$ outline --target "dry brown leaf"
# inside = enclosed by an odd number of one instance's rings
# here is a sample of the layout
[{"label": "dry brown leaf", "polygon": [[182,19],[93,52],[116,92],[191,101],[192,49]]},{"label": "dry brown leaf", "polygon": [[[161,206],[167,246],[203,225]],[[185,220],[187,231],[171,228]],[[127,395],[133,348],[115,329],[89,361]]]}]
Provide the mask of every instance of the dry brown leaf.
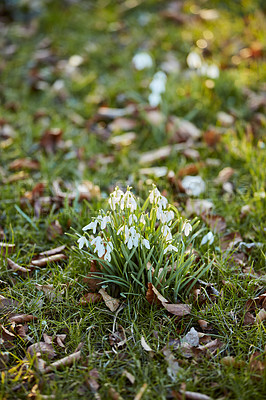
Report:
[{"label": "dry brown leaf", "polygon": [[40,167],[39,161],[26,158],[21,158],[23,159],[17,159],[10,163],[9,165],[9,169],[12,170],[26,169],[33,170],[38,170]]},{"label": "dry brown leaf", "polygon": [[135,379],[134,375],[133,375],[126,370],[123,370],[122,375],[123,376],[124,376],[129,380],[132,385],[135,383]]},{"label": "dry brown leaf", "polygon": [[[90,266],[90,272],[83,280],[88,286],[90,290],[94,292],[95,291],[99,288],[99,285],[102,281],[99,276],[99,271],[97,267],[96,266],[95,262],[91,261]],[[97,274],[94,274],[95,273]]]},{"label": "dry brown leaf", "polygon": [[29,356],[34,357],[36,353],[37,357],[38,355],[39,352],[42,356],[44,354],[50,359],[54,358],[56,355],[55,351],[52,345],[44,342],[39,342],[33,344],[28,347],[27,352],[31,355]]},{"label": "dry brown leaf", "polygon": [[4,312],[8,311],[12,311],[13,310],[19,306],[19,303],[15,300],[8,298],[3,297],[5,296],[0,295],[0,310]]},{"label": "dry brown leaf", "polygon": [[0,342],[2,345],[3,343],[6,348],[12,347],[12,343],[16,338],[16,337],[13,333],[9,331],[1,324],[0,325]]},{"label": "dry brown leaf", "polygon": [[208,344],[200,345],[199,344],[198,349],[203,352],[209,351],[209,352],[213,353],[219,348],[223,345],[222,344],[219,340],[220,339],[216,339],[212,341],[207,343]]},{"label": "dry brown leaf", "polygon": [[35,266],[41,267],[42,266],[46,266],[48,263],[60,261],[66,259],[67,257],[66,255],[59,253],[61,254],[56,254],[51,256],[42,258],[37,260],[32,260],[31,264]]},{"label": "dry brown leaf", "polygon": [[249,311],[245,313],[243,323],[244,326],[249,325],[253,325],[255,322],[255,318]]},{"label": "dry brown leaf", "polygon": [[10,244],[2,242],[0,242],[0,254],[5,253],[10,254],[14,252],[15,248],[15,244]]},{"label": "dry brown leaf", "polygon": [[94,393],[96,393],[100,387],[99,382],[98,384],[99,374],[98,369],[94,368],[90,371],[89,372],[89,377],[90,378],[86,379],[86,383],[90,390]]},{"label": "dry brown leaf", "polygon": [[119,393],[112,387],[110,387],[108,391],[108,396],[109,394],[110,399],[115,400],[123,400],[123,399]]},{"label": "dry brown leaf", "polygon": [[217,143],[219,143],[221,139],[221,134],[217,131],[213,129],[209,129],[208,131],[204,132],[203,137],[204,142],[209,146],[211,147],[215,147]]},{"label": "dry brown leaf", "polygon": [[219,172],[218,176],[214,181],[214,183],[218,184],[222,184],[226,182],[228,182],[231,177],[235,172],[235,170],[234,169],[230,167],[226,167]]},{"label": "dry brown leaf", "polygon": [[13,183],[18,181],[27,179],[29,176],[29,174],[23,171],[22,171],[12,174],[7,178],[2,181],[6,184]]},{"label": "dry brown leaf", "polygon": [[52,344],[53,342],[52,336],[50,336],[45,333],[43,333],[44,342],[48,344]]},{"label": "dry brown leaf", "polygon": [[98,293],[88,293],[84,295],[80,300],[81,305],[85,305],[97,303],[103,300],[102,296]]},{"label": "dry brown leaf", "polygon": [[47,236],[48,240],[52,241],[59,236],[63,235],[63,230],[61,225],[59,221],[57,220],[55,220],[48,226],[47,231]]},{"label": "dry brown leaf", "polygon": [[202,165],[202,164],[199,163],[195,164],[190,164],[186,166],[183,168],[179,169],[178,173],[178,177],[181,178],[188,175],[197,175],[199,172],[200,168]]},{"label": "dry brown leaf", "polygon": [[131,104],[127,106],[128,107],[117,109],[119,108],[112,108],[104,106],[99,108],[97,112],[97,115],[104,118],[113,119],[126,116],[126,115],[130,115],[134,113],[136,109],[135,105],[133,104]]},{"label": "dry brown leaf", "polygon": [[129,131],[135,128],[137,123],[136,120],[123,117],[117,117],[113,122],[108,125],[109,128],[112,132]]},{"label": "dry brown leaf", "polygon": [[120,325],[118,325],[118,327],[117,331],[110,334],[109,337],[109,342],[111,346],[121,347],[125,345],[127,341],[127,340],[124,328]]},{"label": "dry brown leaf", "polygon": [[10,322],[16,322],[14,323],[19,324],[29,322],[36,321],[37,319],[38,318],[34,316],[29,314],[16,314],[9,317],[9,319]]},{"label": "dry brown leaf", "polygon": [[191,313],[191,306],[186,304],[174,304],[162,303],[162,304],[167,311],[174,315],[181,317],[187,315]]},{"label": "dry brown leaf", "polygon": [[44,373],[48,373],[52,371],[54,370],[52,369],[57,369],[68,365],[72,365],[75,361],[78,361],[81,357],[81,351],[78,351],[53,363],[44,370]]},{"label": "dry brown leaf", "polygon": [[201,131],[192,123],[190,121],[173,116],[171,116],[168,121],[167,126],[167,131],[170,136],[173,143],[176,143],[187,142],[187,146],[185,148],[189,147],[188,146],[188,141],[194,141],[200,138],[201,134]]},{"label": "dry brown leaf", "polygon": [[221,237],[220,242],[221,246],[221,250],[224,251],[228,249],[232,249],[236,244],[241,242],[243,240],[239,232],[233,232],[231,233],[230,233]]},{"label": "dry brown leaf", "polygon": [[8,267],[14,271],[24,273],[29,273],[32,271],[29,269],[27,269],[19,265],[10,259],[8,257],[7,260]]},{"label": "dry brown leaf", "polygon": [[146,120],[152,125],[156,126],[160,125],[165,121],[165,117],[163,113],[158,110],[146,110],[145,117]]},{"label": "dry brown leaf", "polygon": [[40,253],[39,255],[42,256],[49,256],[57,254],[62,252],[66,247],[66,245],[64,245],[57,247]]},{"label": "dry brown leaf", "polygon": [[99,291],[100,295],[101,294],[104,301],[107,307],[113,312],[117,310],[120,304],[118,299],[113,298],[109,295],[108,294],[102,287]]},{"label": "dry brown leaf", "polygon": [[258,324],[264,321],[265,319],[266,321],[266,313],[265,309],[261,309],[256,316],[255,322]]},{"label": "dry brown leaf", "polygon": [[65,348],[65,346],[63,342],[65,339],[67,335],[65,334],[57,334],[56,337],[56,341],[58,345],[59,346],[63,348]]},{"label": "dry brown leaf", "polygon": [[141,344],[144,350],[149,351],[147,352],[151,352],[153,351],[150,346],[149,346],[145,340],[144,336],[141,336]]},{"label": "dry brown leaf", "polygon": [[187,149],[192,143],[179,143],[181,144],[170,145],[166,146],[143,153],[140,155],[139,162],[141,164],[149,164],[166,158],[169,157],[172,152],[174,153],[180,151]]},{"label": "dry brown leaf", "polygon": [[211,400],[213,399],[209,396],[196,392],[186,391],[181,391],[183,390],[179,391],[184,395],[185,395],[185,399],[196,400]]},{"label": "dry brown leaf", "polygon": [[134,132],[130,132],[120,135],[118,135],[111,137],[109,141],[110,141],[111,144],[119,148],[125,146],[129,146],[136,138],[136,133]]},{"label": "dry brown leaf", "polygon": [[188,159],[195,160],[199,160],[200,158],[200,154],[198,150],[192,148],[188,148],[183,151],[183,155]]},{"label": "dry brown leaf", "polygon": [[[153,284],[149,282],[148,285],[148,289],[146,293],[146,298],[149,303],[152,304],[154,303],[160,305],[164,302],[168,302],[168,300],[163,297],[154,286]],[[147,268],[151,268],[148,266],[147,264]]]},{"label": "dry brown leaf", "polygon": [[202,218],[211,229],[214,233],[218,233],[224,231],[226,228],[226,223],[224,217],[217,215],[212,215],[208,214],[208,215],[203,214],[202,217]]},{"label": "dry brown leaf", "polygon": [[134,400],[140,400],[144,394],[148,386],[148,384],[146,383],[144,383],[134,398]]},{"label": "dry brown leaf", "polygon": [[167,363],[168,364],[167,371],[168,376],[173,380],[171,381],[175,381],[177,377],[177,373],[179,372],[180,368],[179,364],[175,359],[174,355],[173,354],[168,348],[164,348],[162,351],[165,357],[165,360]]},{"label": "dry brown leaf", "polygon": [[40,141],[40,145],[48,154],[55,153],[58,148],[62,145],[62,139],[63,131],[59,128],[53,128],[45,131],[42,136]]}]

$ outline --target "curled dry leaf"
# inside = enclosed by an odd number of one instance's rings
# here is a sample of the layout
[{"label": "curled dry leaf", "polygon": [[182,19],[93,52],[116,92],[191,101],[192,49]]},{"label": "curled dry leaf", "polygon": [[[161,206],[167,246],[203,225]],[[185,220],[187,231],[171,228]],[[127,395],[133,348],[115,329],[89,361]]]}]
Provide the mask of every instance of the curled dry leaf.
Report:
[{"label": "curled dry leaf", "polygon": [[99,291],[107,307],[113,312],[117,310],[120,304],[118,299],[113,298],[109,295],[108,294],[102,287]]},{"label": "curled dry leaf", "polygon": [[111,137],[109,141],[110,141],[111,144],[119,148],[119,147],[128,146],[136,139],[136,135],[135,132],[129,132],[124,134]]},{"label": "curled dry leaf", "polygon": [[182,178],[188,175],[197,175],[199,172],[200,168],[202,165],[202,163],[198,163],[196,164],[190,164],[186,166],[183,168],[179,169],[178,173],[178,177],[181,178]]},{"label": "curled dry leaf", "polygon": [[49,263],[53,262],[57,262],[63,260],[67,258],[66,255],[59,253],[61,254],[57,254],[50,256],[46,257],[36,260],[32,260],[31,264],[34,266],[40,267],[45,266]]},{"label": "curled dry leaf", "polygon": [[214,147],[220,142],[221,138],[221,133],[214,129],[210,129],[203,133],[203,139],[206,144],[211,147]]},{"label": "curled dry leaf", "polygon": [[39,161],[26,158],[21,158],[23,159],[17,159],[10,163],[9,165],[9,169],[12,170],[28,169],[31,170],[38,170],[40,167]]},{"label": "curled dry leaf", "polygon": [[210,396],[199,393],[198,392],[184,391],[181,390],[181,392],[185,397],[185,399],[194,400],[212,400],[212,398]]},{"label": "curled dry leaf", "polygon": [[2,345],[3,343],[5,347],[11,347],[12,345],[12,341],[13,343],[16,338],[16,336],[2,325],[1,323],[0,326],[0,342]]},{"label": "curled dry leaf", "polygon": [[221,245],[221,250],[224,251],[228,249],[232,249],[235,245],[239,243],[243,240],[239,232],[233,232],[223,236],[220,241]]},{"label": "curled dry leaf", "polygon": [[0,242],[0,254],[6,253],[9,254],[13,253],[15,249],[15,244],[10,244],[2,242]]},{"label": "curled dry leaf", "polygon": [[145,340],[144,336],[141,336],[141,344],[144,350],[149,351],[147,352],[151,352],[153,351],[150,346],[149,346]]},{"label": "curled dry leaf", "polygon": [[15,300],[8,298],[3,297],[5,296],[0,295],[0,310],[4,312],[8,311],[12,311],[13,310],[19,306],[19,303]]},{"label": "curled dry leaf", "polygon": [[212,215],[208,214],[208,215],[203,214],[202,217],[202,218],[211,229],[214,233],[218,233],[224,231],[226,228],[226,223],[224,217],[217,215]]},{"label": "curled dry leaf", "polygon": [[199,337],[198,333],[193,326],[188,333],[183,337],[182,342],[183,343],[185,342],[194,347],[197,347],[199,344]]},{"label": "curled dry leaf", "polygon": [[102,296],[98,293],[88,293],[84,295],[80,300],[81,305],[86,305],[90,304],[97,303],[103,300]]},{"label": "curled dry leaf", "polygon": [[53,363],[44,370],[44,373],[48,373],[52,371],[54,370],[52,369],[57,369],[68,365],[72,365],[75,361],[78,361],[81,357],[81,351],[78,351]]},{"label": "curled dry leaf", "polygon": [[134,119],[131,119],[123,117],[117,117],[113,122],[108,125],[109,129],[113,132],[129,131],[135,128],[137,123],[136,122]]},{"label": "curled dry leaf", "polygon": [[48,154],[55,153],[58,148],[62,145],[62,139],[63,131],[59,128],[53,128],[45,131],[42,136],[40,141],[40,145]]},{"label": "curled dry leaf", "polygon": [[255,318],[249,311],[245,313],[243,323],[244,326],[251,325],[253,325],[255,322]]},{"label": "curled dry leaf", "polygon": [[36,321],[37,319],[38,318],[34,316],[29,314],[16,314],[9,317],[9,321],[18,324],[29,322]]},{"label": "curled dry leaf", "polygon": [[187,315],[191,313],[191,306],[186,304],[174,304],[162,303],[162,304],[166,310],[172,314],[177,316],[180,317]]},{"label": "curled dry leaf", "polygon": [[256,319],[255,320],[257,324],[258,324],[264,321],[265,319],[266,321],[266,313],[265,309],[261,309],[256,316]]},{"label": "curled dry leaf", "polygon": [[[95,291],[99,288],[100,283],[102,282],[100,278],[99,277],[99,271],[97,267],[96,266],[95,262],[91,261],[90,266],[90,271],[86,277],[83,280],[88,286],[90,290],[94,292]],[[97,274],[94,274],[95,273]]]},{"label": "curled dry leaf", "polygon": [[139,163],[142,164],[149,164],[166,158],[169,157],[172,152],[176,152],[184,150],[188,148],[190,143],[179,143],[181,144],[177,144],[170,146],[171,145],[166,146],[146,152],[141,154],[139,159]]},{"label": "curled dry leaf", "polygon": [[94,368],[90,371],[89,372],[89,377],[90,378],[86,379],[86,383],[90,390],[94,393],[96,393],[100,387],[99,382],[98,384],[99,374],[98,369]]},{"label": "curled dry leaf", "polygon": [[126,370],[125,369],[122,373],[122,376],[124,376],[129,380],[132,385],[135,383],[135,379],[134,375],[133,375]]},{"label": "curled dry leaf", "polygon": [[31,357],[33,357],[39,353],[42,355],[45,355],[50,359],[54,358],[56,355],[55,351],[52,345],[44,342],[40,342],[32,344],[28,347],[27,351]]},{"label": "curled dry leaf", "polygon": [[148,384],[146,383],[144,383],[134,398],[134,400],[140,400],[144,394],[148,386]]},{"label": "curled dry leaf", "polygon": [[[168,300],[164,298],[154,286],[153,284],[149,282],[148,285],[148,289],[146,294],[146,298],[150,304],[154,304],[152,303],[158,304],[167,303],[168,301]],[[148,266],[147,267],[148,269]]]},{"label": "curled dry leaf", "polygon": [[235,172],[235,170],[234,169],[230,167],[226,167],[219,172],[218,176],[214,181],[214,183],[218,184],[222,184],[226,182],[228,182],[231,177]]},{"label": "curled dry leaf", "polygon": [[32,271],[29,269],[27,269],[23,267],[11,260],[12,259],[7,258],[7,263],[8,267],[14,271],[24,273],[29,273]]},{"label": "curled dry leaf", "polygon": [[111,346],[115,346],[118,348],[124,346],[124,345],[127,341],[127,340],[124,328],[120,325],[118,325],[118,329],[117,331],[110,334],[109,337],[109,342]]},{"label": "curled dry leaf", "polygon": [[66,245],[63,245],[58,247],[39,253],[41,254],[38,255],[43,256],[51,256],[62,252],[66,247]]}]

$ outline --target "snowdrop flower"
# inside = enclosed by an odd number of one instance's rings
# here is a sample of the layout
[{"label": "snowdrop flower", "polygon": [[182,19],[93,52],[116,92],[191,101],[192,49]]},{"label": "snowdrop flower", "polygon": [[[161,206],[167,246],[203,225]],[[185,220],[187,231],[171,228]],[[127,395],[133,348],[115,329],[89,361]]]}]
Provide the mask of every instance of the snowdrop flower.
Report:
[{"label": "snowdrop flower", "polygon": [[160,104],[162,99],[161,100],[161,95],[158,93],[154,93],[152,92],[149,96],[149,103],[151,107],[156,107]]},{"label": "snowdrop flower", "polygon": [[199,176],[191,176],[187,175],[182,181],[182,185],[188,195],[198,196],[205,191],[206,187],[205,183],[201,177]]},{"label": "snowdrop flower", "polygon": [[160,94],[164,92],[165,92],[165,87],[167,78],[166,74],[162,71],[158,71],[154,76],[153,79],[150,84],[149,87],[152,92],[152,93],[156,93]]},{"label": "snowdrop flower", "polygon": [[202,246],[203,245],[207,243],[207,241],[210,246],[214,241],[214,236],[212,232],[211,231],[209,232],[203,237],[200,245]]},{"label": "snowdrop flower", "polygon": [[119,204],[121,199],[124,195],[124,192],[117,187],[116,187],[114,191],[110,195],[108,202],[112,210],[115,210],[116,208],[116,204]]},{"label": "snowdrop flower", "polygon": [[99,236],[95,237],[97,238],[92,239],[91,244],[94,245],[95,245],[94,254],[97,251],[99,259],[100,258],[105,254],[105,247],[101,237]]},{"label": "snowdrop flower", "polygon": [[79,245],[79,249],[82,249],[84,246],[85,245],[88,247],[89,244],[87,239],[83,236],[81,236],[77,241]]},{"label": "snowdrop flower", "polygon": [[192,227],[190,223],[189,222],[185,222],[182,227],[182,231],[184,231],[185,236],[189,236],[189,234],[192,230]]},{"label": "snowdrop flower", "polygon": [[154,189],[150,192],[149,199],[151,204],[155,203],[160,196],[161,196],[160,191],[156,188],[158,187],[154,187]]},{"label": "snowdrop flower", "polygon": [[144,238],[143,237],[141,243],[141,247],[142,249],[144,245],[147,249],[150,249],[150,245],[149,240],[148,240]]},{"label": "snowdrop flower", "polygon": [[145,216],[143,213],[140,218],[140,224],[141,222],[144,226],[146,224],[145,217]]},{"label": "snowdrop flower", "polygon": [[93,229],[93,234],[97,233],[96,232],[98,222],[97,217],[94,221],[82,228],[83,231],[86,231],[91,229],[92,231]]},{"label": "snowdrop flower", "polygon": [[101,229],[105,229],[107,224],[107,223],[111,223],[110,217],[108,216],[103,216],[105,217],[100,216],[97,218],[100,223],[101,221]]},{"label": "snowdrop flower", "polygon": [[175,215],[173,211],[171,209],[170,211],[166,211],[165,213],[166,219],[166,223],[168,223],[172,221],[175,217]]},{"label": "snowdrop flower", "polygon": [[186,60],[189,68],[192,69],[196,69],[200,68],[202,64],[201,57],[195,52],[193,51],[189,53]]},{"label": "snowdrop flower", "polygon": [[161,231],[163,235],[164,236],[166,241],[170,241],[172,240],[172,236],[170,228],[166,225],[163,225],[161,229]]},{"label": "snowdrop flower", "polygon": [[111,260],[111,253],[113,249],[113,244],[110,242],[108,242],[106,246],[106,252],[104,256],[104,260],[106,260],[110,262]]},{"label": "snowdrop flower", "polygon": [[173,251],[178,252],[178,248],[177,247],[170,244],[171,245],[169,245],[165,248],[164,253],[165,255],[167,252],[171,252]]},{"label": "snowdrop flower", "polygon": [[205,63],[200,67],[199,72],[202,75],[204,75],[212,79],[215,79],[219,77],[219,69],[217,65],[213,64],[209,65]]},{"label": "snowdrop flower", "polygon": [[129,209],[130,209],[131,213],[133,213],[137,208],[137,204],[133,194],[128,190],[124,195],[121,200],[120,204],[121,210],[124,210],[125,207]]},{"label": "snowdrop flower", "polygon": [[137,70],[141,70],[152,67],[153,63],[153,61],[151,57],[148,53],[144,52],[139,52],[141,53],[137,53],[133,58],[132,61],[134,65],[134,66]]},{"label": "snowdrop flower", "polygon": [[135,222],[139,221],[138,220],[135,214],[131,214],[129,217],[129,225],[130,227],[133,223],[133,220]]}]

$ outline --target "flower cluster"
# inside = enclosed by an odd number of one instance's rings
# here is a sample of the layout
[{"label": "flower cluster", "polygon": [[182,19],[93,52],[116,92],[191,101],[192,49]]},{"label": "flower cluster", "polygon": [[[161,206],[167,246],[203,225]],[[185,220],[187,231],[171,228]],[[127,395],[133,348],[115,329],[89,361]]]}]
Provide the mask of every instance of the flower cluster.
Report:
[{"label": "flower cluster", "polygon": [[167,77],[166,75],[163,71],[159,71],[157,72],[156,72],[149,86],[151,92],[149,96],[149,102],[152,107],[157,107],[161,102],[161,94],[165,92],[166,86]]},{"label": "flower cluster", "polygon": [[[159,225],[156,232],[159,233],[160,240],[164,247],[164,254],[171,252],[178,252],[178,248],[173,243],[173,238],[171,226],[176,217],[174,210],[169,208],[168,200],[162,195],[155,185],[149,195],[148,199],[151,206],[150,214],[139,208],[136,198],[129,188],[125,193],[117,187],[110,195],[108,202],[112,211],[105,214],[102,211],[96,218],[83,228],[83,232],[91,231],[95,236],[98,226],[100,229],[99,235],[95,237],[85,236],[81,236],[78,240],[80,250],[85,246],[93,249],[93,252],[97,254],[99,258],[103,258],[103,260],[111,262],[111,255],[114,248],[112,241],[112,237],[105,228],[109,227],[119,240],[126,245],[129,250],[140,247],[141,249],[145,248],[149,250],[151,247],[150,238],[154,235],[151,231],[151,221],[155,218]],[[192,230],[192,227],[188,221],[183,224],[181,232],[187,237]]]}]

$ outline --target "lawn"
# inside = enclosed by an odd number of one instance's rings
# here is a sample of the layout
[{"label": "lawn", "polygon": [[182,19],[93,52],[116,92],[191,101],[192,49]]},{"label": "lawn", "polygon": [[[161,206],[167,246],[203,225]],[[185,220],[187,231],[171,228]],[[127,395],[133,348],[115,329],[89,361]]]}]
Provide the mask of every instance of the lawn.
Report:
[{"label": "lawn", "polygon": [[[265,259],[266,204],[265,183],[266,160],[265,143],[266,70],[265,63],[265,6],[262,0],[231,1],[79,0],[4,0],[0,5],[0,360],[1,383],[0,399],[143,399],[264,399],[266,394],[265,355],[266,288]],[[125,193],[118,196],[116,186]]]}]

